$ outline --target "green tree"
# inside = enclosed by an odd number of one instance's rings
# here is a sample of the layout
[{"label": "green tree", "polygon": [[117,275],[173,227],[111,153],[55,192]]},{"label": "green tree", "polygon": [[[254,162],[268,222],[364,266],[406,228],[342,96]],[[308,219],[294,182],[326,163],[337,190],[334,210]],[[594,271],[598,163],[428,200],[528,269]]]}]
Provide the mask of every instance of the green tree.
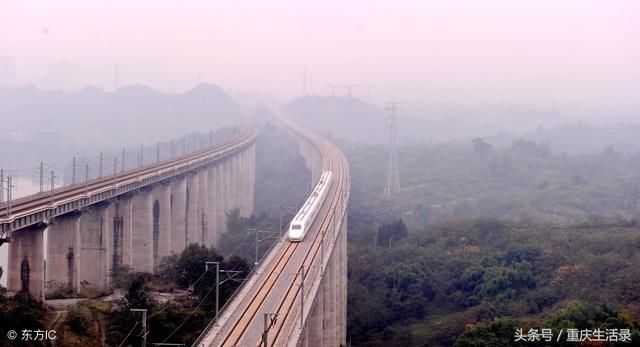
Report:
[{"label": "green tree", "polygon": [[384,247],[390,247],[393,243],[398,241],[404,238],[408,235],[408,231],[407,227],[401,218],[397,220],[389,223],[384,223],[378,228],[377,243],[378,245]]},{"label": "green tree", "polygon": [[472,140],[473,147],[475,152],[478,153],[483,154],[483,155],[487,154],[493,150],[493,146],[490,144],[486,142],[481,138],[476,138]]},{"label": "green tree", "polygon": [[247,218],[241,217],[239,208],[234,208],[226,212],[227,222],[227,231],[233,233],[242,232],[247,224]]},{"label": "green tree", "polygon": [[[205,262],[221,262],[224,258],[218,254],[214,248],[207,248],[203,245],[196,244],[194,243],[187,246],[178,258],[176,264],[178,277],[177,277],[176,282],[183,287],[187,288],[193,285],[203,274],[205,270]],[[206,289],[201,285],[197,285],[193,288],[197,295]]]},{"label": "green tree", "polygon": [[501,318],[489,323],[481,323],[468,328],[458,337],[454,345],[456,347],[484,347],[507,346],[527,346],[526,342],[515,342],[514,336],[517,329],[521,328],[517,320],[509,318]]},{"label": "green tree", "polygon": [[[45,330],[44,324],[43,324],[46,312],[46,309],[43,304],[31,297],[27,291],[21,291],[11,298],[5,298],[3,294],[0,297],[0,324],[4,333],[10,330],[21,331],[27,327],[32,330]],[[4,342],[11,342],[3,336],[0,340],[0,346],[5,346]]]},{"label": "green tree", "polygon": [[146,281],[145,276],[141,275],[135,277],[129,286],[125,295],[126,302],[128,308],[146,308],[149,306],[150,300],[148,291],[150,291],[146,285]]}]

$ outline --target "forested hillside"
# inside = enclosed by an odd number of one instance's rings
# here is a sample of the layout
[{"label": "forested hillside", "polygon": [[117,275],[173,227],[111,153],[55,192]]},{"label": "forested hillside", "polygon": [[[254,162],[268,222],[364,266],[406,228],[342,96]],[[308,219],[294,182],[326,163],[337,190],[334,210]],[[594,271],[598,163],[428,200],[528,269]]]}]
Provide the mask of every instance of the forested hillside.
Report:
[{"label": "forested hillside", "polygon": [[353,223],[379,223],[393,217],[402,217],[409,226],[415,227],[452,218],[493,216],[502,219],[525,221],[531,220],[552,222],[561,225],[567,225],[605,216],[611,217],[632,218],[638,215],[640,198],[640,156],[636,154],[624,154],[609,148],[597,154],[574,156],[553,154],[546,144],[517,139],[508,148],[496,149],[479,138],[464,144],[418,145],[401,146],[398,150],[401,191],[390,200],[381,199],[385,180],[387,149],[383,146],[342,143],[342,148],[349,160],[353,177],[352,192],[352,209]]},{"label": "forested hillside", "polygon": [[634,341],[639,341],[640,297],[640,226],[636,220],[638,213],[639,161],[637,155],[626,155],[609,149],[599,154],[578,156],[554,155],[545,144],[522,140],[515,141],[509,148],[495,149],[480,138],[465,145],[405,146],[399,148],[401,191],[389,199],[382,197],[386,166],[385,147],[343,143],[342,147],[350,161],[352,177],[352,191],[349,214],[349,335],[354,346],[461,346],[546,345],[542,343],[514,342],[516,329],[551,329],[558,333],[563,329],[630,329]]},{"label": "forested hillside", "polygon": [[[559,332],[560,328],[572,327],[581,329],[610,328],[638,328],[640,313],[640,230],[633,220],[618,224],[598,223],[561,227],[546,224],[502,222],[494,219],[456,219],[411,231],[404,238],[401,228],[353,230],[350,236],[349,275],[349,330],[353,344],[359,346],[452,346],[497,346],[490,341],[500,341],[499,346],[513,343],[516,329],[552,328]],[[508,324],[508,328],[496,334],[489,325]],[[474,336],[473,344],[468,336]],[[636,331],[635,340],[640,339]]]}]

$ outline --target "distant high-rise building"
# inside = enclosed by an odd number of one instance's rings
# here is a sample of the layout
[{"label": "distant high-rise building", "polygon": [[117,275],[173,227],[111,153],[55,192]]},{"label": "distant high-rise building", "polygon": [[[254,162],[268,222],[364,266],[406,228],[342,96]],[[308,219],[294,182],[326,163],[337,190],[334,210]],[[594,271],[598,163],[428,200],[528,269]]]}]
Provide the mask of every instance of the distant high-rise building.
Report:
[{"label": "distant high-rise building", "polygon": [[15,58],[11,56],[0,56],[0,86],[7,87],[14,87],[16,84],[16,75]]}]

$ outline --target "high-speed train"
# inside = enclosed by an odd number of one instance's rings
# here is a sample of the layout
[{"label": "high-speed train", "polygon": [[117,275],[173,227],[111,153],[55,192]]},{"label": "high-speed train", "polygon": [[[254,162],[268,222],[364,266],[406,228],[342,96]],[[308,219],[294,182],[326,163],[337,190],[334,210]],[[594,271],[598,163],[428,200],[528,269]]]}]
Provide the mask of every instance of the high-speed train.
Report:
[{"label": "high-speed train", "polygon": [[322,206],[322,202],[330,189],[332,176],[331,171],[324,171],[313,191],[291,222],[288,233],[289,240],[293,242],[298,242],[303,240],[315,217]]}]

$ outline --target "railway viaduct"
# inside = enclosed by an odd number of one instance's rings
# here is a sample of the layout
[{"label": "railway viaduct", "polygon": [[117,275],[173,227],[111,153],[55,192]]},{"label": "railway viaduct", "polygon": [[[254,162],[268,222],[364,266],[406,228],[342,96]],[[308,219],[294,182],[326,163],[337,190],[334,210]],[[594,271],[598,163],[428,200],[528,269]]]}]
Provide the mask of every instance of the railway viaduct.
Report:
[{"label": "railway viaduct", "polygon": [[[0,221],[3,234],[10,233],[8,283],[9,291],[28,290],[35,298],[44,299],[44,281],[53,280],[67,284],[77,291],[84,282],[100,288],[109,288],[111,271],[122,265],[131,266],[134,271],[153,272],[161,257],[182,251],[187,244],[195,242],[215,246],[226,225],[226,212],[232,208],[240,208],[241,215],[250,215],[253,209],[253,190],[255,183],[255,130],[244,129],[236,135],[217,145],[190,154],[78,185],[56,190],[53,194],[39,194],[15,201],[9,212]],[[197,339],[193,346],[346,346],[347,260],[347,208],[350,184],[348,164],[345,157],[335,145],[302,127],[278,112],[279,124],[297,138],[300,151],[315,183],[325,169],[333,173],[332,183],[316,217],[302,242],[289,242],[285,232],[244,283]],[[44,260],[43,233],[46,227],[48,235],[46,270]]]},{"label": "railway viaduct", "polygon": [[280,123],[297,138],[301,154],[304,158],[315,183],[325,169],[333,172],[333,182],[320,210],[302,242],[292,244],[284,234],[279,241],[237,293],[234,299],[228,302],[217,321],[213,320],[197,340],[194,346],[346,346],[347,255],[347,208],[350,184],[348,163],[339,149],[327,140],[303,128],[284,115],[279,114]]},{"label": "railway viaduct", "polygon": [[[255,167],[255,130],[247,128],[237,132],[219,144],[174,158],[86,182],[37,194],[13,201],[10,207],[6,204],[0,208],[3,213],[0,222],[2,234],[10,238],[6,288],[12,293],[27,289],[34,298],[44,300],[46,282],[53,281],[61,285],[68,285],[77,293],[84,284],[100,290],[109,288],[112,272],[123,266],[129,266],[134,271],[153,272],[161,257],[180,252],[190,243],[200,243],[208,246],[215,245],[226,228],[226,212],[233,208],[239,208],[242,216],[252,214]],[[47,247],[44,247],[44,232],[47,228]]]}]

